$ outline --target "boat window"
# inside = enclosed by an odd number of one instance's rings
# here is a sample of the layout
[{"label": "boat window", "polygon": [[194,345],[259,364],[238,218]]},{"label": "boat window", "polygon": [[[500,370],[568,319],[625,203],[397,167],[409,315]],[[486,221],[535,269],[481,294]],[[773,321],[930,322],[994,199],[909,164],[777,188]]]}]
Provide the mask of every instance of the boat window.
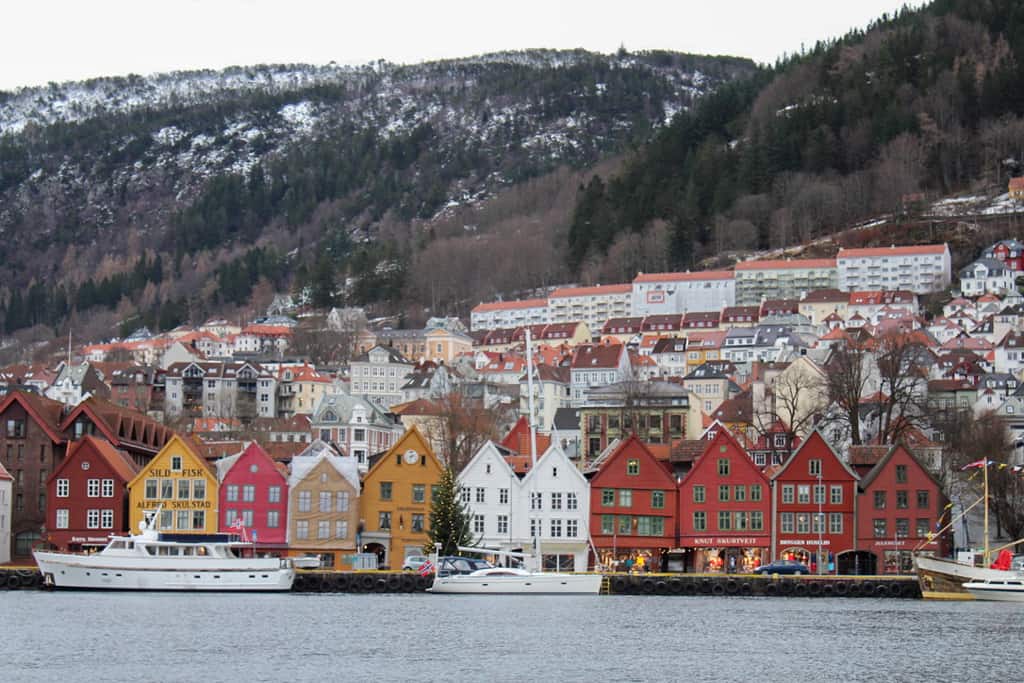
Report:
[{"label": "boat window", "polygon": [[145,548],[146,552],[150,555],[155,555],[155,548],[151,546],[146,546]]},{"label": "boat window", "polygon": [[186,546],[181,549],[182,550],[182,554],[186,556],[192,556],[194,552],[194,548],[191,546]]},{"label": "boat window", "polygon": [[121,541],[112,541],[109,546],[110,549],[123,549],[125,544]]}]

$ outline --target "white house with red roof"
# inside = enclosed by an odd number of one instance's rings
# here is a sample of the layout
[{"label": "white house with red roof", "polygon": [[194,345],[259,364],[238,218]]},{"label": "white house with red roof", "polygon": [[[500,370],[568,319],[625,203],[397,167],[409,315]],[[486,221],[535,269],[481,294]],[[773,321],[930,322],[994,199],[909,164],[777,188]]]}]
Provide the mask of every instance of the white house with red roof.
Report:
[{"label": "white house with red roof", "polygon": [[873,290],[906,290],[921,294],[939,291],[948,288],[952,281],[951,258],[948,244],[944,244],[877,248],[841,249],[837,256],[838,288],[844,291]]},{"label": "white house with red roof", "polygon": [[918,314],[918,297],[912,292],[906,291],[868,290],[851,292],[847,310],[850,315],[859,314],[869,323],[874,324],[878,322],[883,311],[890,315],[895,312],[902,311],[910,317]]},{"label": "white house with red roof", "polygon": [[591,389],[608,385],[625,379],[630,375],[631,369],[629,355],[624,344],[586,344],[577,347],[570,365],[571,407],[580,407],[586,403],[588,393]]},{"label": "white house with red roof", "polygon": [[474,331],[513,328],[525,325],[544,324],[549,323],[548,312],[548,300],[543,298],[518,300],[498,302],[482,303],[473,308],[470,315],[470,329]]},{"label": "white house with red roof", "polygon": [[695,272],[655,273],[639,273],[632,283],[632,315],[641,316],[661,314],[682,313],[689,311],[720,311],[723,307],[734,306],[736,297],[734,273],[730,271],[699,271]]},{"label": "white house with red roof", "polygon": [[12,510],[13,502],[13,478],[0,462],[0,565],[10,563]]}]

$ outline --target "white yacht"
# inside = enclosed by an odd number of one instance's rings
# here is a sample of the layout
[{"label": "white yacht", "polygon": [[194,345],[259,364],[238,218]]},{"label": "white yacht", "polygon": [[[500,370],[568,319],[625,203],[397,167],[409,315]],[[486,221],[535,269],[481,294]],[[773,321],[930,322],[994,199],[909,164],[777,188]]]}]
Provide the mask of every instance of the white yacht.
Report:
[{"label": "white yacht", "polygon": [[988,580],[982,581],[972,581],[964,583],[963,587],[977,600],[986,601],[1024,602],[1024,581],[1019,577],[1015,579]]},{"label": "white yacht", "polygon": [[99,552],[88,554],[34,550],[33,554],[43,576],[44,585],[55,588],[84,589],[175,591],[287,591],[291,589],[295,574],[291,559],[243,557],[240,549],[252,546],[228,534],[197,535],[159,533],[154,526],[158,516],[154,514],[140,524],[140,534],[124,536],[111,536],[108,544]]},{"label": "white yacht", "polygon": [[463,574],[435,575],[434,582],[428,591],[434,593],[529,594],[599,594],[602,578],[601,574],[577,574],[546,572],[532,572],[518,568],[490,567]]}]

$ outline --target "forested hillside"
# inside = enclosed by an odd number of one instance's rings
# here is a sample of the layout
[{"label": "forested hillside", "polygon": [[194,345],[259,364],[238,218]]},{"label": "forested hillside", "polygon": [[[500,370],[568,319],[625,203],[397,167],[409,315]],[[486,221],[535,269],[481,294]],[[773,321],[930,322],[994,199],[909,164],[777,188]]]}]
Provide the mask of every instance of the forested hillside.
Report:
[{"label": "forested hillside", "polygon": [[[99,330],[145,324],[160,328],[241,307],[250,315],[275,291],[311,292],[317,303],[377,304],[394,310],[403,301],[422,315],[424,305],[454,311],[471,293],[435,296],[414,275],[430,269],[421,256],[453,229],[466,234],[510,227],[472,214],[489,200],[545,177],[552,184],[607,158],[627,153],[717,85],[754,72],[751,61],[660,52],[610,55],[539,50],[407,66],[378,63],[359,68],[284,66],[100,80],[0,93],[0,232],[6,241],[0,256],[2,318],[6,332],[40,323],[57,329],[73,315]],[[533,271],[524,271],[502,284],[509,288],[532,286]],[[564,198],[563,234],[574,200]],[[564,248],[554,247],[560,269],[564,268]]]},{"label": "forested hillside", "polygon": [[1024,150],[1024,6],[1012,0],[938,0],[926,8],[883,17],[870,26],[787,59],[747,79],[725,85],[662,131],[619,173],[609,177],[592,176],[581,189],[569,234],[569,267],[577,270],[651,231],[667,234],[671,266],[683,269],[722,251],[760,249],[803,243],[865,218],[898,211],[907,201],[965,191],[1004,192],[1008,176],[1018,171]]}]

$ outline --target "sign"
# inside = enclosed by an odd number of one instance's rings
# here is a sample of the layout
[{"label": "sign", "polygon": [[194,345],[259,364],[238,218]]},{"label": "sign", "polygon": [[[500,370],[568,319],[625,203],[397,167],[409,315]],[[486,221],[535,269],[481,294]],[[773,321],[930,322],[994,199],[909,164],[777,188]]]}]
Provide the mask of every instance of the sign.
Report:
[{"label": "sign", "polygon": [[719,537],[693,537],[685,540],[689,540],[693,546],[702,547],[739,546],[739,547],[756,546],[767,546],[770,540],[766,537],[717,536]]},{"label": "sign", "polygon": [[649,304],[661,304],[665,303],[665,293],[662,291],[648,291],[646,294],[646,302]]},{"label": "sign", "polygon": [[100,543],[104,544],[108,542],[108,537],[94,537],[88,536],[84,537],[78,536],[73,536],[69,539],[71,543]]},{"label": "sign", "polygon": [[817,539],[806,540],[798,539],[783,539],[779,541],[779,545],[792,546],[814,546],[821,545],[826,546],[831,545],[830,539],[825,539],[820,541]]}]

